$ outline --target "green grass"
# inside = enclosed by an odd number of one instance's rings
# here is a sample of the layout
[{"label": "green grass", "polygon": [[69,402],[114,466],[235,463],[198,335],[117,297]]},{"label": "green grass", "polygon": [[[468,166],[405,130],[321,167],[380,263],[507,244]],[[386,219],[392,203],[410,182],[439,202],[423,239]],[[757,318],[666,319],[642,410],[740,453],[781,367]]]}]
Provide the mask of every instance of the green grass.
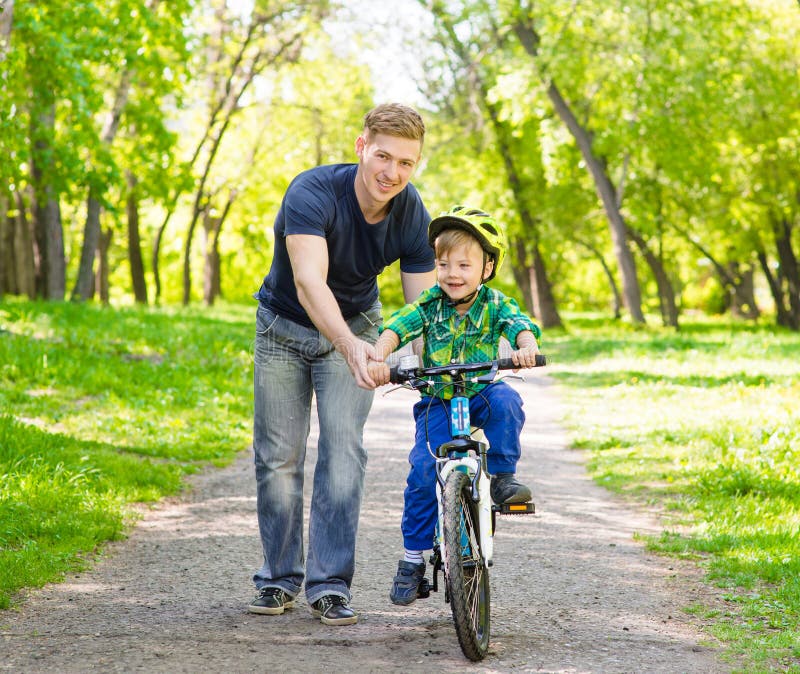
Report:
[{"label": "green grass", "polygon": [[[704,615],[712,620],[712,633],[727,644],[730,656],[747,662],[745,671],[800,671],[800,351],[800,335],[767,327],[707,321],[687,322],[679,332],[656,327],[636,328],[603,320],[574,319],[565,330],[545,335],[545,351],[552,355],[550,373],[562,384],[572,444],[589,452],[591,474],[601,485],[661,509],[665,533],[646,540],[650,550],[694,559],[706,570],[708,581],[719,587],[731,609],[724,614]],[[705,607],[691,608],[701,614]]]},{"label": "green grass", "polygon": [[92,304],[38,303],[9,300],[0,303],[0,608],[9,608],[20,588],[40,586],[84,565],[104,542],[124,536],[136,503],[153,501],[181,490],[182,478],[208,464],[223,466],[250,443],[252,404],[251,344],[254,327],[253,307],[192,308],[188,309],[104,308]]},{"label": "green grass", "polygon": [[[800,671],[800,335],[765,327],[688,319],[679,332],[656,327],[638,328],[600,318],[574,317],[566,330],[545,332],[543,349],[550,357],[549,373],[561,383],[573,445],[589,452],[591,474],[603,486],[661,510],[664,533],[645,539],[650,550],[696,560],[725,598],[725,611],[698,604],[689,607],[727,647],[732,661],[745,662],[742,672]],[[133,516],[132,505],[179,492],[185,476],[208,464],[223,466],[251,442],[253,307],[119,308],[6,300],[0,303],[0,608],[11,607],[19,590],[59,579],[65,572],[82,568],[105,542],[124,536]]]}]

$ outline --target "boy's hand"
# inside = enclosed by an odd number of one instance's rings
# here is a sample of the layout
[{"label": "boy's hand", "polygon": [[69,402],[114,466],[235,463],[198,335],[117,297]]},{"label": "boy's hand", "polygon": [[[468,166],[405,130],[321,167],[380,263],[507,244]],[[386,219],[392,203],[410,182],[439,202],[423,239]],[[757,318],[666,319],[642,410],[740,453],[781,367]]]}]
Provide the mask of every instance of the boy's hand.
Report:
[{"label": "boy's hand", "polygon": [[372,360],[370,360],[367,365],[369,375],[374,382],[378,386],[390,383],[390,368],[386,363]]},{"label": "boy's hand", "polygon": [[531,368],[536,366],[536,356],[539,352],[537,345],[533,344],[512,352],[510,355],[514,364],[522,368]]}]

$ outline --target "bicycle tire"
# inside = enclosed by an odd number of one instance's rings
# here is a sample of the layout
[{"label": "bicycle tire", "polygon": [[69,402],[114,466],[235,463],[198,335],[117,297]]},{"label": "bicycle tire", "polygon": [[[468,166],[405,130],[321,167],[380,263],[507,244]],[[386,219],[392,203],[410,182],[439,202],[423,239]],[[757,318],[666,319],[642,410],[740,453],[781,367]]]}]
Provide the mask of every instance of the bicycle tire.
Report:
[{"label": "bicycle tire", "polygon": [[490,589],[488,569],[481,552],[477,504],[471,499],[471,484],[468,474],[454,470],[446,480],[443,496],[443,531],[446,560],[446,583],[454,622],[459,644],[465,656],[472,661],[483,660],[488,650],[490,631]]}]

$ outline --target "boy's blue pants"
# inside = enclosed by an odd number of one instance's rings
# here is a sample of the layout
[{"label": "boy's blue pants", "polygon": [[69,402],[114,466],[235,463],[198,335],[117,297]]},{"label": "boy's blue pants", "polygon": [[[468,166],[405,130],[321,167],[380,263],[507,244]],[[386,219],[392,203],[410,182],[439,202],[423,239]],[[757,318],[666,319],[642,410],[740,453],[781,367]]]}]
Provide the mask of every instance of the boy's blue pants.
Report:
[{"label": "boy's blue pants", "polygon": [[[431,453],[441,444],[451,439],[450,428],[450,401],[425,396],[413,407],[416,426],[415,444],[408,457],[411,466],[404,495],[404,508],[401,526],[405,548],[411,550],[427,550],[432,548],[435,532],[437,509],[435,485],[435,460]],[[487,457],[488,471],[492,474],[509,472],[514,474],[521,450],[520,436],[525,420],[522,398],[516,390],[503,382],[497,382],[488,386],[470,399],[470,413],[472,425],[482,427],[490,445]]]}]

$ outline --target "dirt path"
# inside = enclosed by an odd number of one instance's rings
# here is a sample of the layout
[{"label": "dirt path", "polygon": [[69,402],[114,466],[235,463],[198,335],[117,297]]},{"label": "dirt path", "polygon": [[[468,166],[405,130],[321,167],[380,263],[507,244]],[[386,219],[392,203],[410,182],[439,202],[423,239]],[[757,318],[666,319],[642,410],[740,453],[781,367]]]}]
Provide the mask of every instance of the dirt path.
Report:
[{"label": "dirt path", "polygon": [[255,514],[254,479],[249,451],[227,469],[201,475],[186,498],[149,512],[127,541],[113,545],[92,571],[32,594],[20,611],[0,613],[0,670],[20,672],[320,672],[342,667],[351,672],[699,672],[729,672],[695,624],[691,624],[680,608],[704,592],[689,573],[668,560],[645,554],[631,534],[655,529],[653,521],[617,502],[586,478],[577,452],[568,451],[558,423],[558,400],[548,378],[535,375],[516,385],[525,397],[528,422],[523,444],[527,449],[518,473],[533,485],[537,515],[499,519],[492,579],[492,642],[489,657],[477,666],[462,657],[442,591],[405,609],[391,604],[387,595],[401,549],[399,526],[408,447],[413,431],[410,409],[416,395],[402,390],[384,398],[379,391],[367,430],[370,461],[359,538],[353,605],[362,614],[359,624],[349,627],[327,627],[312,619],[303,598],[293,610],[279,617],[253,616],[244,610],[253,593],[249,575],[260,563]]}]

